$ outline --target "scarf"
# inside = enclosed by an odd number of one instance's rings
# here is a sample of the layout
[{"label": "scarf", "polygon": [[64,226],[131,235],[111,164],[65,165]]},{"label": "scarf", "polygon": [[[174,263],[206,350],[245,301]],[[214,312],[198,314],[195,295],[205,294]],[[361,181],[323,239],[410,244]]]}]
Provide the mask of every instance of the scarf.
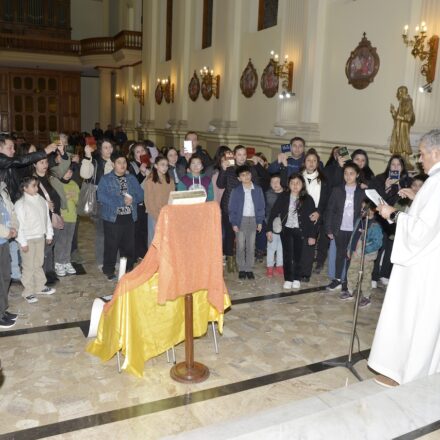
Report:
[{"label": "scarf", "polygon": [[313,198],[315,205],[317,208],[320,200],[321,187],[321,183],[318,179],[318,172],[317,170],[312,173],[310,173],[310,174],[306,171],[303,172],[303,176],[305,180],[306,184],[306,188],[309,195]]}]

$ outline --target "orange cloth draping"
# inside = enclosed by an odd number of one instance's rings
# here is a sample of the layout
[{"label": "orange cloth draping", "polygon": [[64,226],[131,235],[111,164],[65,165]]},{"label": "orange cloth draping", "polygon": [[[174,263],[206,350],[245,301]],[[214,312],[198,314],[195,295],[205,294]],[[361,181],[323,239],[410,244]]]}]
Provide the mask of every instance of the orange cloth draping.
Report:
[{"label": "orange cloth draping", "polygon": [[154,238],[146,257],[134,270],[123,277],[117,287],[112,301],[106,305],[105,310],[109,309],[118,296],[125,293],[151,277],[157,271],[159,272],[158,287],[158,303],[162,304],[183,295],[206,289],[208,293],[208,301],[221,313],[224,309],[224,295],[226,288],[223,277],[221,230],[221,216],[219,206],[215,201],[192,205],[168,205],[162,208],[156,225]]},{"label": "orange cloth draping", "polygon": [[217,202],[208,203],[186,206],[167,206],[162,209],[157,223],[153,242],[142,262],[133,270],[123,276],[117,285],[111,301],[105,305],[99,324],[97,338],[88,344],[87,351],[105,361],[110,360],[120,349],[125,357],[122,369],[138,376],[142,376],[144,362],[184,340],[184,295],[192,292],[194,301],[193,311],[194,337],[206,334],[208,321],[217,321],[220,333],[223,326],[223,311],[231,305],[223,278],[220,213]]}]

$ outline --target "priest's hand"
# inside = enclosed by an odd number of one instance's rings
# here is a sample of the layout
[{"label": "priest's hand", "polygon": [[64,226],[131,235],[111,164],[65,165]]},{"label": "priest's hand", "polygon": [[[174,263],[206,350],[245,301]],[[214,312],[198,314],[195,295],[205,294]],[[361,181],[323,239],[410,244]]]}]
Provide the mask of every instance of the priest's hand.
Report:
[{"label": "priest's hand", "polygon": [[402,188],[398,193],[398,195],[402,198],[407,198],[411,200],[414,200],[416,193],[410,188]]},{"label": "priest's hand", "polygon": [[382,217],[387,220],[390,218],[391,213],[395,212],[396,211],[392,206],[384,204],[380,204],[377,206],[377,210],[379,214]]}]

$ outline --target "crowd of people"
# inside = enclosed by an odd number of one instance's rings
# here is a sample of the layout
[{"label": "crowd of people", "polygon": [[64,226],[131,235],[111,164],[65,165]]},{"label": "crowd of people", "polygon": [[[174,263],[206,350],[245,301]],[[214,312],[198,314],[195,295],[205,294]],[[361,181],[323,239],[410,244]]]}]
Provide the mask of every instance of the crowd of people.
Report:
[{"label": "crowd of people", "polygon": [[[153,239],[155,227],[161,208],[167,204],[171,191],[204,190],[207,200],[219,203],[222,219],[222,237],[225,270],[230,273],[238,272],[239,280],[254,279],[254,264],[266,258],[266,277],[284,277],[284,289],[298,289],[315,274],[319,274],[328,260],[329,291],[341,290],[340,299],[351,300],[358,280],[359,263],[365,239],[365,266],[360,307],[368,307],[371,290],[380,282],[387,284],[392,265],[390,261],[395,225],[380,219],[366,201],[365,188],[376,189],[385,202],[405,211],[426,178],[421,173],[410,178],[404,158],[395,155],[390,158],[384,172],[375,176],[370,167],[367,153],[359,148],[349,155],[346,150],[335,146],[325,166],[315,149],[307,149],[305,140],[297,136],[290,141],[291,153],[280,153],[272,164],[260,152],[249,157],[246,146],[219,146],[213,158],[199,145],[197,133],[190,130],[185,137],[192,148],[165,147],[159,150],[151,141],[128,142],[127,137],[120,127],[103,132],[97,123],[92,134],[60,135],[58,140],[41,149],[9,135],[0,135],[0,210],[2,217],[0,227],[0,328],[13,327],[18,315],[8,311],[8,291],[11,282],[23,284],[23,299],[29,303],[38,303],[38,296],[55,294],[53,286],[61,277],[77,274],[73,263],[82,263],[78,247],[78,209],[82,202],[81,188],[86,182],[96,189],[97,210],[91,218],[95,225],[95,262],[109,281],[114,281],[118,255],[127,258],[127,272],[144,257]],[[364,234],[367,218],[369,222],[368,234]]]}]

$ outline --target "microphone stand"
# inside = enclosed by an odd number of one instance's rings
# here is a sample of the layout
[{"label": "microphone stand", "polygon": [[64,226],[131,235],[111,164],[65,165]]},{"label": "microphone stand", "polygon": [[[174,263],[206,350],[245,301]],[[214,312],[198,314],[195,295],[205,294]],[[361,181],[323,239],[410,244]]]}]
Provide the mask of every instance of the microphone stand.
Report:
[{"label": "microphone stand", "polygon": [[353,312],[352,328],[350,341],[348,355],[346,360],[341,362],[333,361],[324,362],[325,365],[336,367],[346,367],[359,381],[363,381],[362,377],[359,374],[354,367],[354,364],[360,360],[353,362],[353,354],[354,340],[356,335],[356,331],[360,298],[361,296],[361,285],[364,273],[363,273],[365,257],[366,240],[369,224],[369,209],[366,209],[365,225],[363,234],[361,233],[362,244],[360,265],[358,273],[358,280],[355,295],[355,302]]}]

